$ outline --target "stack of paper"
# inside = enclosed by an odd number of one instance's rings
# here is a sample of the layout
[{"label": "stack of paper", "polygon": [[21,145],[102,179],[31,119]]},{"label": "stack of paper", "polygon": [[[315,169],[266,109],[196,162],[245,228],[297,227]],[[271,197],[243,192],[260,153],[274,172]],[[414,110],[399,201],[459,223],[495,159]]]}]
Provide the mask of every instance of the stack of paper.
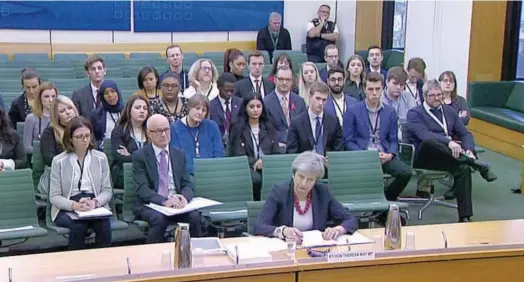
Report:
[{"label": "stack of paper", "polygon": [[319,247],[330,246],[343,245],[347,245],[347,240],[350,245],[361,244],[373,243],[373,241],[365,236],[358,232],[355,232],[351,235],[341,235],[336,238],[336,240],[324,240],[322,236],[322,232],[317,230],[303,232],[302,245],[305,248]]},{"label": "stack of paper", "polygon": [[152,203],[147,204],[146,206],[163,214],[167,216],[172,216],[186,213],[203,208],[213,206],[220,205],[223,203],[212,200],[200,197],[196,197],[191,200],[184,208],[179,209],[167,207],[159,205]]},{"label": "stack of paper", "polygon": [[272,262],[272,257],[269,252],[264,249],[264,247],[251,243],[241,243],[237,244],[229,244],[224,246],[229,256],[234,263],[243,264],[250,264],[257,263]]},{"label": "stack of paper", "polygon": [[112,216],[112,212],[104,207],[99,207],[101,208],[96,208],[92,210],[84,212],[80,211],[75,211],[75,213],[74,214],[70,213],[69,214],[72,219],[84,219],[97,218],[108,217]]}]

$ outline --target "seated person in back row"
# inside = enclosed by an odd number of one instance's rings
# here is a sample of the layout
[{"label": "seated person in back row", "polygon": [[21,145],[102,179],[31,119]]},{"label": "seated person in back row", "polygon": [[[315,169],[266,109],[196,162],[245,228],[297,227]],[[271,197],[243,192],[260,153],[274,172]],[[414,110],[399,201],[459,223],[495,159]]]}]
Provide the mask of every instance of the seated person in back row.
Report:
[{"label": "seated person in back row", "polygon": [[[302,232],[312,230],[323,231],[323,239],[330,240],[347,233],[352,234],[358,229],[357,221],[331,194],[328,185],[317,182],[325,174],[323,157],[315,153],[307,151],[298,155],[292,164],[292,179],[283,183],[274,185],[266,200],[264,205],[255,222],[254,231],[255,235],[263,235],[269,237],[278,237],[282,239],[295,236],[300,244],[302,237]],[[330,220],[336,223],[335,227],[328,227]]]},{"label": "seated person in back row", "polygon": [[170,126],[167,118],[156,113],[148,119],[147,123],[149,143],[132,155],[133,177],[137,198],[133,211],[137,218],[147,221],[149,225],[147,243],[156,243],[165,242],[164,234],[170,222],[185,222],[190,224],[190,236],[195,237],[200,237],[202,232],[199,212],[195,211],[172,217],[168,217],[144,205],[151,203],[172,208],[183,208],[194,197],[194,191],[191,184],[185,156],[183,151],[169,146],[170,138]]}]

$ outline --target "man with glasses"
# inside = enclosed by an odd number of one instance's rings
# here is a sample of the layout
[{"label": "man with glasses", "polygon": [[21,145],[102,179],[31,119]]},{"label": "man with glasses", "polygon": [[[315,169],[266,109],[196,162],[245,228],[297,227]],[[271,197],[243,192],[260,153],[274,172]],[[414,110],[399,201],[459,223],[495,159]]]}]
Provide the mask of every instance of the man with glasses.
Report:
[{"label": "man with glasses", "polygon": [[331,6],[324,4],[319,7],[318,13],[318,17],[309,22],[307,27],[306,48],[306,52],[308,57],[308,61],[315,63],[321,63],[325,62],[323,53],[328,45],[335,44],[338,39],[339,41],[339,31],[336,23],[329,20]]},{"label": "man with glasses", "polygon": [[162,82],[162,76],[167,73],[174,73],[179,76],[180,80],[181,87],[181,91],[184,91],[189,85],[188,77],[188,73],[183,68],[183,64],[184,56],[182,48],[179,45],[175,44],[167,47],[165,53],[168,64],[168,70],[162,74],[160,78]]},{"label": "man with glasses", "polygon": [[190,224],[190,233],[193,238],[202,236],[199,211],[194,211],[180,215],[169,217],[144,205],[151,203],[162,206],[179,209],[185,207],[193,198],[194,192],[187,167],[185,155],[183,151],[169,146],[170,140],[170,125],[167,118],[159,114],[155,114],[147,120],[147,134],[150,142],[133,154],[132,159],[134,185],[137,195],[137,200],[134,206],[134,213],[137,218],[148,222],[149,226],[146,243],[159,243],[165,241],[164,235],[169,223],[185,222]]},{"label": "man with glasses", "polygon": [[90,56],[89,56],[85,63],[84,68],[86,75],[89,77],[90,83],[80,89],[74,91],[72,95],[72,100],[78,110],[79,115],[89,118],[91,113],[94,109],[102,107],[102,102],[98,93],[100,87],[105,78],[106,72],[104,61],[100,56],[95,54]]},{"label": "man with glasses", "polygon": [[325,83],[327,83],[328,75],[328,71],[332,68],[338,67],[343,68],[344,68],[343,64],[340,62],[339,51],[336,45],[332,44],[329,44],[325,49],[324,54],[324,58],[327,63],[325,67],[319,70],[319,76],[321,80]]},{"label": "man with glasses", "polygon": [[305,111],[306,111],[306,106],[303,98],[291,91],[294,76],[291,69],[287,67],[282,67],[277,70],[275,77],[276,87],[264,100],[268,117],[275,127],[278,134],[278,140],[280,148],[283,153],[286,151],[287,137],[291,119]]},{"label": "man with glasses", "polygon": [[345,77],[343,69],[337,66],[332,68],[328,72],[328,85],[330,90],[330,94],[327,100],[325,108],[326,113],[337,117],[339,124],[343,127],[343,118],[345,113],[349,107],[353,104],[359,101],[343,92]]},{"label": "man with glasses", "polygon": [[489,182],[496,180],[497,176],[490,171],[490,166],[478,160],[475,154],[475,145],[473,136],[463,124],[457,113],[452,107],[442,104],[443,93],[439,82],[434,79],[426,82],[423,87],[424,103],[410,110],[407,115],[408,140],[415,148],[414,167],[424,169],[446,171],[454,176],[453,188],[456,192],[459,222],[469,222],[473,214],[471,197],[472,191],[472,185],[471,168],[478,170],[483,178]]}]

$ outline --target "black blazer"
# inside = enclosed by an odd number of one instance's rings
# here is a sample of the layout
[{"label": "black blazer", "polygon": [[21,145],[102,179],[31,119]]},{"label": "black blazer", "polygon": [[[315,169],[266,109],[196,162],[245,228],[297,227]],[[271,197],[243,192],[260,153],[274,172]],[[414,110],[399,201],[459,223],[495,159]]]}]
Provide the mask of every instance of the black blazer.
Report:
[{"label": "black blazer", "polygon": [[[160,205],[167,199],[157,193],[158,191],[159,177],[157,167],[157,159],[152,145],[148,143],[143,148],[136,151],[132,156],[133,178],[135,188],[137,196],[137,200],[134,207],[134,211],[135,215],[140,215],[143,209],[145,204],[152,203]],[[177,193],[182,195],[186,198],[188,202],[193,198],[194,194],[186,162],[184,151],[169,146],[172,172],[174,183],[176,187]]]},{"label": "black blazer", "polygon": [[[293,179],[282,183],[274,185],[265,202],[263,207],[255,221],[254,230],[255,235],[261,235],[271,237],[275,229],[280,226],[293,227],[294,205]],[[325,231],[329,221],[333,221],[337,225],[341,225],[351,234],[355,232],[358,228],[357,220],[331,195],[330,190],[327,184],[319,183],[315,183],[312,189],[312,195],[311,206],[313,218],[313,230]]]},{"label": "black blazer", "polygon": [[26,99],[25,92],[13,100],[8,114],[11,121],[14,129],[16,129],[17,122],[25,122],[26,116],[27,118],[26,109]]},{"label": "black blazer", "polygon": [[[241,98],[245,99],[251,97],[248,95],[252,92],[256,92],[256,91],[253,87],[252,81],[251,80],[249,76],[248,76],[242,80],[238,81],[236,84],[235,92],[235,96],[241,97]],[[262,77],[263,88],[264,92],[264,97],[260,97],[263,99],[272,92],[275,88],[275,84],[272,82],[267,78]]]},{"label": "black blazer", "polygon": [[[288,132],[287,149],[287,153],[301,153],[305,151],[310,151],[314,150],[314,137],[312,131],[310,118],[307,110],[296,117],[292,119],[290,128]],[[322,121],[323,125],[323,134],[324,152],[331,151],[343,151],[343,145],[342,129],[337,118],[324,112]]]},{"label": "black blazer", "polygon": [[124,126],[117,125],[112,132],[111,139],[111,151],[113,156],[113,160],[111,164],[111,174],[114,186],[119,189],[123,189],[123,163],[132,163],[132,156],[126,156],[122,155],[117,152],[120,148],[120,146],[124,146],[128,151],[131,154],[139,149],[136,143],[130,135],[129,131],[125,130]]},{"label": "black blazer", "polygon": [[273,58],[273,50],[292,50],[291,37],[289,31],[285,28],[281,27],[278,37],[276,46],[275,47],[270,34],[267,25],[258,31],[256,43],[257,43],[256,49],[261,51],[266,50],[269,54],[270,62]]},{"label": "black blazer", "polygon": [[72,100],[76,107],[80,115],[90,119],[91,112],[95,109],[95,102],[92,91],[91,86],[91,82],[84,87],[74,91],[72,95]]},{"label": "black blazer", "polygon": [[[251,130],[250,126],[241,122],[232,123],[229,139],[229,144],[228,148],[230,149],[229,156],[238,156],[247,155],[250,167],[252,167],[258,159],[255,156],[255,150],[251,135]],[[277,135],[275,130],[271,125],[264,123],[260,123],[259,144],[260,148],[265,155],[280,154],[279,143],[277,139]]]},{"label": "black blazer", "polygon": [[55,135],[53,130],[51,126],[47,126],[42,133],[40,141],[40,149],[44,164],[49,167],[51,167],[53,158],[64,151],[63,147],[56,142]]},{"label": "black blazer", "polygon": [[14,161],[15,165],[15,169],[22,169],[27,167],[27,156],[24,150],[23,143],[17,131],[13,129],[9,129],[10,140],[0,140],[2,144],[2,150],[0,154],[0,159],[10,159]]}]

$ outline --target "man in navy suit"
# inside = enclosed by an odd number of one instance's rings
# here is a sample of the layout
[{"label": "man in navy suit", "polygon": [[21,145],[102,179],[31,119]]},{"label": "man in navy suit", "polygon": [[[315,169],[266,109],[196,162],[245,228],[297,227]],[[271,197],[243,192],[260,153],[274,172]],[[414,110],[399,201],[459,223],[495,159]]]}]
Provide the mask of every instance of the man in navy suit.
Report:
[{"label": "man in navy suit", "polygon": [[321,80],[325,83],[327,83],[328,77],[328,73],[331,68],[339,67],[343,68],[343,64],[340,61],[339,51],[336,45],[335,44],[331,44],[327,46],[326,47],[324,53],[324,58],[326,62],[327,62],[325,67],[319,70],[319,76]]},{"label": "man in navy suit", "polygon": [[[384,172],[392,175],[393,179],[385,188],[385,195],[387,200],[391,201],[395,201],[411,179],[412,172],[409,166],[397,158],[398,150],[398,118],[395,112],[391,107],[384,105],[380,102],[380,97],[382,90],[383,78],[381,74],[377,73],[370,73],[365,80],[365,89],[366,99],[352,105],[349,110],[345,113],[343,131],[343,140],[346,150],[354,151],[357,150],[377,150],[382,166]],[[382,214],[379,218],[381,220],[386,220],[386,214]]]},{"label": "man in navy suit", "polygon": [[329,94],[329,90],[328,86],[321,82],[313,82],[309,90],[309,106],[308,110],[293,118],[291,124],[288,134],[287,153],[301,153],[305,151],[314,151],[325,157],[327,151],[343,151],[342,136],[342,129],[336,117],[325,113],[324,108]]},{"label": "man in navy suit", "polygon": [[456,192],[456,196],[458,207],[459,222],[468,222],[473,214],[471,194],[472,190],[471,167],[480,171],[481,176],[490,182],[495,180],[497,176],[491,172],[488,164],[478,161],[475,155],[475,143],[472,135],[464,125],[454,109],[447,105],[442,105],[443,94],[438,80],[431,80],[426,82],[423,88],[424,103],[410,110],[407,116],[407,133],[409,142],[414,145],[416,152],[414,160],[414,167],[425,169],[447,171],[454,176],[454,184],[453,188]]},{"label": "man in navy suit", "polygon": [[304,100],[298,95],[292,92],[291,90],[293,83],[293,74],[291,69],[287,67],[283,67],[278,69],[275,76],[276,86],[275,90],[270,93],[264,100],[265,106],[269,119],[273,124],[277,132],[277,138],[282,152],[286,152],[286,148],[288,131],[291,121],[294,117],[306,111],[306,106]]},{"label": "man in navy suit", "polygon": [[377,46],[373,45],[375,46],[370,46],[368,49],[368,56],[367,61],[368,59],[369,66],[366,70],[367,75],[372,72],[380,73],[383,77],[383,83],[387,82],[386,81],[387,75],[387,70],[382,67],[383,57],[383,51],[381,47]]},{"label": "man in navy suit", "polygon": [[233,95],[236,85],[237,80],[233,74],[226,72],[221,75],[218,79],[217,84],[219,91],[219,95],[210,101],[210,119],[214,121],[218,126],[225,145],[226,143],[227,145],[230,126],[235,119],[242,105],[243,99]]},{"label": "man in navy suit", "polygon": [[183,208],[192,200],[194,193],[186,163],[185,155],[183,151],[169,146],[170,138],[170,125],[166,117],[157,114],[150,117],[147,122],[148,136],[151,143],[147,144],[132,155],[133,179],[137,197],[133,210],[136,217],[148,222],[149,228],[146,243],[157,243],[164,242],[166,229],[170,223],[185,222],[190,223],[190,233],[192,237],[200,237],[202,234],[199,211],[194,211],[180,215],[169,217],[144,205],[152,203],[161,206],[176,208]]},{"label": "man in navy suit", "polygon": [[275,86],[273,82],[268,79],[263,77],[264,66],[264,58],[263,54],[259,51],[255,51],[248,56],[248,60],[249,76],[237,82],[235,90],[235,96],[243,98],[250,98],[252,93],[256,92],[255,93],[263,99],[270,93],[274,90]]},{"label": "man in navy suit", "polygon": [[343,69],[339,67],[334,67],[329,70],[328,75],[328,85],[330,90],[330,94],[327,101],[325,108],[326,113],[337,117],[340,125],[343,126],[343,120],[344,114],[351,105],[359,101],[343,92],[345,77]]}]

